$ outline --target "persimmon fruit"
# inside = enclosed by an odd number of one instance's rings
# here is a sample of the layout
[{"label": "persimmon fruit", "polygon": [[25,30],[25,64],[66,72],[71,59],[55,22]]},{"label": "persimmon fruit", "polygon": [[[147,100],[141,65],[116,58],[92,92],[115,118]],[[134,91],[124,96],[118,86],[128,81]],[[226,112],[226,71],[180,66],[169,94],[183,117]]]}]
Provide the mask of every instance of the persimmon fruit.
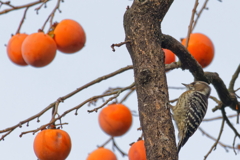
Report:
[{"label": "persimmon fruit", "polygon": [[21,66],[25,66],[28,65],[25,61],[22,56],[22,52],[21,50],[22,44],[24,40],[28,35],[24,33],[19,33],[17,34],[13,36],[12,36],[7,45],[7,53],[9,58],[13,63]]},{"label": "persimmon fruit", "polygon": [[102,130],[106,133],[111,136],[120,136],[124,134],[128,131],[131,126],[132,122],[132,116],[131,112],[125,105],[121,104],[111,104],[101,110],[98,120],[99,120],[99,124]]},{"label": "persimmon fruit", "polygon": [[97,149],[93,151],[93,152],[88,155],[87,160],[117,160],[117,158],[115,154],[110,150],[102,147],[101,147]]},{"label": "persimmon fruit", "polygon": [[[212,61],[214,57],[214,46],[211,40],[206,35],[199,33],[192,33],[190,36],[189,42],[188,44],[188,48],[187,48],[190,53],[198,62],[203,68],[207,67]],[[182,44],[185,45],[186,43],[186,38],[182,40]]]},{"label": "persimmon fruit", "polygon": [[37,32],[39,33],[34,33],[26,37],[22,44],[22,48],[21,49],[23,58],[27,64],[28,64],[35,67],[42,67],[47,65],[52,62],[55,57],[57,48],[56,45],[55,41],[48,35],[43,33],[44,32]]},{"label": "persimmon fruit", "polygon": [[34,140],[34,144],[33,145],[34,151],[39,160],[65,160],[69,154],[71,149],[71,141],[70,137],[67,132],[64,131],[59,129],[47,129],[42,131],[37,134]]},{"label": "persimmon fruit", "polygon": [[140,140],[138,141],[133,144],[132,145],[129,150],[128,154],[129,160],[147,160],[146,155],[145,147],[144,144],[144,140]]},{"label": "persimmon fruit", "polygon": [[64,19],[58,24],[54,30],[54,39],[57,45],[57,49],[62,52],[65,53],[74,53],[80,50],[84,47],[86,40],[86,36],[84,31],[81,25],[77,22],[73,20],[69,19]]},{"label": "persimmon fruit", "polygon": [[171,64],[169,63],[175,62],[175,54],[171,51],[167,49],[163,49],[163,50],[165,54],[165,64]]}]

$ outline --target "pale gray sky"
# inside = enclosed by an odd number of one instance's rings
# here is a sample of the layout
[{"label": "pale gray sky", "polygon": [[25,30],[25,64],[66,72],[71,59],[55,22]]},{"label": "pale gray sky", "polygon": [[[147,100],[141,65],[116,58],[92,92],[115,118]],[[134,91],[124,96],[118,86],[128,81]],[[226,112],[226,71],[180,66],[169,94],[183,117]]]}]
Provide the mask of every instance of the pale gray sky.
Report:
[{"label": "pale gray sky", "polygon": [[[43,68],[23,67],[16,66],[8,59],[5,45],[9,39],[11,34],[16,32],[24,10],[15,11],[5,15],[0,16],[1,27],[0,34],[0,49],[1,53],[0,58],[1,62],[0,67],[1,79],[0,88],[0,130],[7,128],[37,113],[60,97],[65,95],[92,80],[99,77],[131,64],[131,59],[125,47],[116,48],[116,52],[112,52],[110,46],[113,43],[118,43],[124,41],[123,16],[127,6],[132,4],[132,1],[124,0],[111,0],[99,1],[95,0],[87,1],[72,1],[61,2],[61,7],[62,13],[57,13],[53,21],[60,21],[67,18],[73,19],[79,22],[85,30],[87,38],[86,46],[79,52],[74,54],[68,55],[58,52],[56,57],[51,64]],[[240,61],[240,31],[239,33],[240,24],[239,1],[229,1],[223,0],[222,4],[217,0],[213,0],[208,3],[209,10],[205,10],[200,19],[194,32],[198,32],[203,33],[210,37],[215,46],[215,56],[211,65],[204,69],[206,71],[217,72],[224,81],[227,86]],[[72,150],[67,160],[84,160],[90,152],[96,149],[96,146],[102,144],[109,138],[100,128],[97,121],[98,113],[93,113],[89,114],[86,110],[95,108],[85,106],[79,110],[77,117],[72,112],[63,118],[61,122],[68,122],[70,125],[64,126],[64,130],[68,132],[72,140]],[[51,111],[40,118],[41,123],[31,122],[29,127],[24,126],[15,130],[0,143],[1,159],[8,160],[30,160],[37,159],[33,151],[33,141],[34,137],[31,133],[19,138],[19,133],[34,129],[51,120]],[[187,34],[187,30],[194,2],[193,0],[176,0],[172,5],[162,24],[162,32],[171,35],[177,39],[184,38]],[[133,82],[133,75],[132,70],[122,74],[89,88],[67,100],[59,106],[60,113],[79,104],[86,99],[96,95],[101,94],[110,87],[123,87],[129,85]],[[180,155],[180,159],[185,160],[201,160],[209,150],[214,142],[200,133],[200,130],[195,133],[181,150]],[[52,10],[55,5],[56,1],[51,1],[46,8],[42,8],[37,16],[34,10],[37,6],[29,9],[26,20],[21,31],[30,34],[41,28],[45,20]],[[116,142],[123,151],[128,152],[129,144],[135,141],[141,135],[140,131],[135,131],[139,126],[138,117],[134,117],[133,125],[128,133],[122,137],[116,138]],[[189,72],[179,69],[167,73],[167,77],[169,86],[181,86],[181,83],[189,83],[193,81],[193,77]],[[239,159],[239,155],[236,156],[232,150],[227,153],[224,148],[218,146],[216,151],[212,152],[208,159],[211,160],[235,160]],[[216,122],[202,123],[201,127],[214,137],[218,136],[219,128],[222,121],[214,121]],[[226,124],[224,130],[221,140],[224,144],[232,145],[234,134]],[[124,103],[132,110],[137,110],[137,101],[135,93]],[[211,110],[216,104],[210,100],[209,107],[206,118],[215,117],[220,115],[220,111],[213,113]],[[170,99],[176,98],[185,90],[169,90]],[[11,4],[23,4],[32,1],[28,0],[13,0]],[[127,157],[122,157],[117,150],[115,152],[119,160],[127,160]],[[227,114],[234,114],[230,109],[226,109]],[[239,125],[235,124],[236,120],[234,117],[232,121],[238,129]],[[236,83],[236,88],[240,86],[239,78]],[[212,95],[217,96],[213,88]],[[201,0],[199,6],[200,8],[204,0]],[[111,149],[110,144],[105,147]],[[236,144],[240,143],[237,139]],[[101,104],[99,100],[98,106]]]}]

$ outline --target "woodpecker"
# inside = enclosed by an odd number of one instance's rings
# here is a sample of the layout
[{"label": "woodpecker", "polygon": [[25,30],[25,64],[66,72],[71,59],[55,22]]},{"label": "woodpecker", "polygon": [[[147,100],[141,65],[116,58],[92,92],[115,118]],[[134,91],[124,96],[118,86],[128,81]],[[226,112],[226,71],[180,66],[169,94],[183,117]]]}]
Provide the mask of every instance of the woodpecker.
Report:
[{"label": "woodpecker", "polygon": [[178,99],[176,106],[172,108],[173,114],[173,118],[175,121],[179,132],[178,135],[179,140],[178,145],[178,153],[187,141],[194,133],[197,129],[202,121],[206,113],[208,104],[208,100],[211,90],[211,89],[207,83],[202,81],[196,81],[189,84],[183,84],[188,90],[183,93]]}]

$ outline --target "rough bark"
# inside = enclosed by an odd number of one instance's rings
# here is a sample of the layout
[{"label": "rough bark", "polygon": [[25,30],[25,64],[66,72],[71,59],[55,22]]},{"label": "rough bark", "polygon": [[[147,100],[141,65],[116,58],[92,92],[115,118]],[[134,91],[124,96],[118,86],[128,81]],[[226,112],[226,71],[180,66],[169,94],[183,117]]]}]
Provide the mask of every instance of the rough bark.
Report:
[{"label": "rough bark", "polygon": [[171,118],[168,102],[168,91],[165,73],[164,54],[161,48],[162,38],[161,23],[173,0],[135,0],[130,8],[126,12],[124,16],[124,25],[126,36],[126,41],[131,42],[127,44],[127,48],[131,56],[133,64],[136,88],[138,98],[138,102],[140,121],[144,137],[147,156],[147,160],[177,160],[178,158],[175,140],[174,129]]}]

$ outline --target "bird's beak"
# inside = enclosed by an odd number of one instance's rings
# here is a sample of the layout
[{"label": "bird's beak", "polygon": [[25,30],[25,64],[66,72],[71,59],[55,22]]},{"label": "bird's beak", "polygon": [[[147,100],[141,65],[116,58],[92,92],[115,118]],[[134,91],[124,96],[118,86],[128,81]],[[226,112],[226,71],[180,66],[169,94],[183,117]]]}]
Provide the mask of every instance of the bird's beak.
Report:
[{"label": "bird's beak", "polygon": [[182,85],[184,85],[186,87],[189,85],[187,84],[182,83]]},{"label": "bird's beak", "polygon": [[188,91],[190,89],[189,86],[191,84],[186,84],[182,83],[182,85],[184,85]]}]

